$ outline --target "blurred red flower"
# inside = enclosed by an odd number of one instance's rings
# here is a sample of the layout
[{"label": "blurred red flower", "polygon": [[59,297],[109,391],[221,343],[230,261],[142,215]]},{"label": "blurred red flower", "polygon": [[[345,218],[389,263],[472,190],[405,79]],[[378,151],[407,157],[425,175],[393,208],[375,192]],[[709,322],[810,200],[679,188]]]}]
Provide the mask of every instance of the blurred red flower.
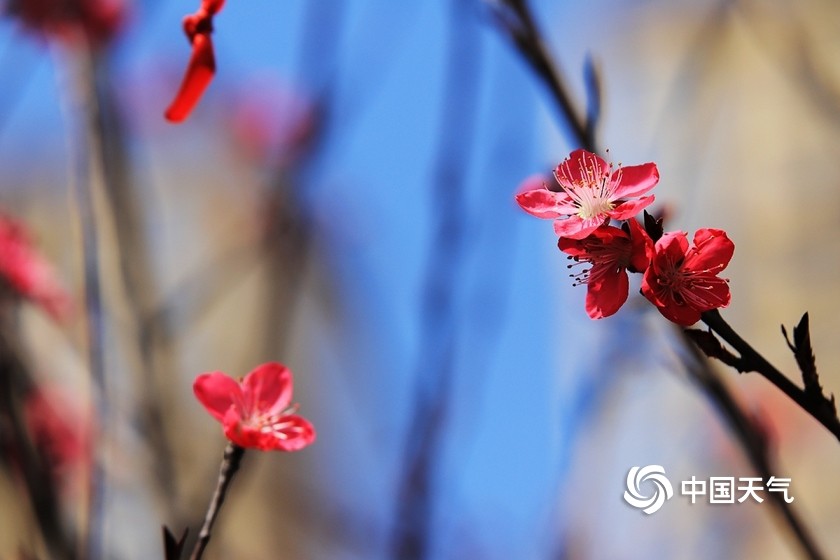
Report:
[{"label": "blurred red flower", "polygon": [[254,368],[240,383],[221,372],[211,372],[197,376],[193,386],[196,397],[212,416],[222,423],[226,437],[233,443],[242,447],[264,450],[297,451],[311,444],[315,438],[315,430],[309,421],[295,414],[298,405],[291,405],[293,380],[291,370],[278,363],[267,363]]},{"label": "blurred red flower", "polygon": [[650,191],[658,183],[659,175],[656,165],[652,163],[619,168],[613,172],[611,165],[597,155],[578,148],[556,167],[554,175],[562,190],[558,192],[552,191],[545,186],[522,191],[516,195],[516,200],[525,211],[539,218],[555,219],[554,226],[556,234],[560,237],[583,239],[610,219],[621,220],[630,219],[654,201],[653,195],[631,200]]},{"label": "blurred red flower", "polygon": [[314,102],[292,86],[266,76],[245,81],[230,101],[227,112],[227,128],[230,132],[235,145],[243,155],[260,164],[266,164],[282,169],[290,169],[304,156],[312,144],[318,128],[320,116]]},{"label": "blurred red flower", "polygon": [[591,318],[598,319],[614,315],[628,298],[629,284],[627,271],[642,272],[648,267],[653,249],[653,242],[635,219],[629,219],[626,230],[604,224],[584,239],[559,238],[558,247],[578,263],[587,263],[591,266],[582,272],[572,275],[575,279],[575,285],[587,284],[586,311]]},{"label": "blurred red flower", "polygon": [[216,66],[211,34],[213,30],[213,18],[222,8],[225,0],[202,0],[201,7],[193,14],[185,16],[183,23],[184,31],[192,46],[192,53],[183,80],[175,98],[165,112],[166,119],[175,123],[184,121],[189,115],[200,99],[215,74]]},{"label": "blurred red flower", "polygon": [[643,278],[642,292],[660,311],[668,319],[681,325],[688,326],[697,322],[703,312],[729,305],[731,296],[727,280],[717,276],[728,264],[734,252],[734,245],[723,230],[703,228],[697,231],[694,237],[694,247],[690,248],[685,232],[668,232],[655,244],[655,254]]},{"label": "blurred red flower", "polygon": [[33,443],[48,467],[59,488],[67,488],[68,477],[72,469],[90,465],[91,445],[91,426],[89,417],[80,414],[72,405],[66,396],[53,389],[47,390],[36,388],[26,398],[24,405],[24,416]]},{"label": "blurred red flower", "polygon": [[41,307],[57,321],[64,321],[70,317],[73,307],[71,298],[57,278],[49,263],[35,251],[29,233],[23,224],[0,212],[0,284],[5,284],[10,291],[19,296],[28,299]]},{"label": "blurred red flower", "polygon": [[108,42],[116,35],[126,18],[127,7],[124,0],[10,0],[7,5],[8,12],[20,18],[25,25],[32,30],[54,36],[67,41],[73,41],[81,30],[84,37],[95,47]]}]

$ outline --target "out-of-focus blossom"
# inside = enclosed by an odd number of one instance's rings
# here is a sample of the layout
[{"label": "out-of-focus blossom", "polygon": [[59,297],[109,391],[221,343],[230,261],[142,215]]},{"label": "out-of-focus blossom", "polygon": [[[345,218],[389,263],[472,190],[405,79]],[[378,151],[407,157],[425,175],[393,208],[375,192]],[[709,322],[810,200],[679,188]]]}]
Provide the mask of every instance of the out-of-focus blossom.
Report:
[{"label": "out-of-focus blossom", "polygon": [[222,8],[225,0],[203,0],[197,12],[186,16],[183,21],[184,31],[192,47],[192,53],[183,80],[174,100],[165,112],[166,119],[175,123],[184,121],[189,115],[200,99],[216,72],[216,63],[211,35],[213,30],[213,18]]},{"label": "out-of-focus blossom", "polygon": [[24,416],[32,441],[60,488],[66,487],[67,478],[73,469],[85,468],[90,464],[91,442],[91,428],[89,416],[83,414],[63,395],[54,390],[46,390],[37,388],[27,395],[24,405]]},{"label": "out-of-focus blossom", "polygon": [[703,228],[697,231],[694,237],[694,247],[690,247],[685,232],[668,232],[655,244],[655,254],[643,278],[642,292],[660,311],[668,319],[681,325],[688,326],[697,322],[702,312],[728,306],[731,296],[727,280],[717,276],[728,264],[734,252],[734,244],[723,230]]},{"label": "out-of-focus blossom", "polygon": [[127,8],[124,0],[10,0],[7,5],[7,11],[18,18],[31,30],[71,42],[81,35],[93,46],[99,46],[108,42],[117,34],[126,18]]},{"label": "out-of-focus blossom", "polygon": [[261,78],[244,84],[239,95],[234,98],[231,109],[225,114],[229,115],[230,129],[236,144],[247,157],[258,162],[271,164],[283,168],[291,167],[305,153],[313,138],[318,124],[315,105],[306,97],[289,86],[270,79]]},{"label": "out-of-focus blossom", "polygon": [[7,291],[29,300],[38,305],[56,320],[62,322],[69,318],[73,308],[72,299],[57,278],[50,264],[35,250],[29,234],[23,224],[0,212],[0,283],[5,284]]},{"label": "out-of-focus blossom", "polygon": [[653,243],[635,219],[626,221],[627,230],[607,225],[601,226],[584,239],[559,238],[558,247],[578,264],[591,264],[589,268],[573,276],[577,285],[587,284],[586,311],[591,318],[598,319],[613,315],[626,301],[629,292],[628,269],[632,272],[643,272],[648,266],[653,249]]},{"label": "out-of-focus blossom", "polygon": [[613,171],[612,166],[596,154],[580,149],[575,151],[555,169],[554,175],[562,190],[558,192],[550,190],[545,186],[519,192],[515,199],[525,211],[539,218],[555,219],[554,226],[557,236],[575,239],[583,239],[610,219],[621,220],[630,219],[654,201],[653,195],[636,198],[650,191],[658,183],[659,175],[656,165],[652,163],[619,168]]},{"label": "out-of-focus blossom", "polygon": [[220,371],[198,375],[193,386],[196,397],[212,416],[222,423],[225,435],[231,442],[242,447],[264,450],[297,451],[312,443],[315,438],[315,430],[307,420],[295,414],[298,405],[291,405],[293,380],[291,371],[279,363],[265,363],[253,369],[240,383]]}]

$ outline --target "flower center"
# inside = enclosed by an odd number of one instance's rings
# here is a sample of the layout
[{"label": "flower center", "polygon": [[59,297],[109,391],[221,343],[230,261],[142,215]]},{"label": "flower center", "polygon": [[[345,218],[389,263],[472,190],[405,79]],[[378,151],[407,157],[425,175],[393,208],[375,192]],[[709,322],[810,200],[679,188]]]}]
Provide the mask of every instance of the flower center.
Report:
[{"label": "flower center", "polygon": [[663,273],[659,279],[659,284],[671,293],[678,305],[687,305],[697,310],[702,311],[719,307],[724,303],[714,291],[715,286],[726,284],[727,280],[710,274],[710,270],[696,271],[674,268]]},{"label": "flower center", "polygon": [[290,432],[298,431],[295,427],[295,423],[288,420],[288,416],[295,414],[299,405],[295,404],[290,406],[278,413],[270,414],[256,412],[252,414],[245,420],[245,424],[249,427],[265,434],[271,434],[280,439],[287,439]]},{"label": "flower center", "polygon": [[582,243],[586,250],[586,254],[582,256],[567,256],[574,262],[566,267],[570,269],[583,264],[590,264],[590,267],[576,273],[570,273],[569,276],[574,279],[573,286],[595,283],[606,275],[619,273],[627,268],[631,259],[631,246],[629,240],[623,240],[619,239],[610,244],[606,244],[599,242],[589,242],[583,239]]},{"label": "flower center", "polygon": [[296,434],[302,432],[302,428],[294,423],[281,417],[272,419],[272,422],[264,424],[259,427],[259,431],[264,434],[270,434],[281,440],[289,439],[290,435],[294,433]]},{"label": "flower center", "polygon": [[611,200],[613,195],[614,183],[611,179],[611,173],[603,171],[594,156],[588,160],[585,156],[581,161],[576,162],[578,166],[578,172],[573,174],[570,167],[573,163],[569,162],[560,168],[560,174],[556,177],[564,190],[574,202],[578,209],[577,215],[584,221],[604,214],[614,209],[615,205]]},{"label": "flower center", "polygon": [[[581,219],[586,220],[606,213],[614,209],[615,206],[608,199],[590,195],[590,197],[582,196],[579,202],[579,209],[577,213]],[[588,194],[594,192],[594,190],[590,191],[588,190],[583,193]]]}]

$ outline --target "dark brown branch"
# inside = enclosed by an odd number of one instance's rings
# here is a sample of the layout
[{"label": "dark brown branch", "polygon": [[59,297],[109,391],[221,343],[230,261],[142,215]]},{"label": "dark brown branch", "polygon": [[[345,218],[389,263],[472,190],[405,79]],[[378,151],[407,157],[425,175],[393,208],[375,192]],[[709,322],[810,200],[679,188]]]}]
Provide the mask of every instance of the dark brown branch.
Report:
[{"label": "dark brown branch", "polygon": [[[731,393],[707,361],[690,342],[686,341],[685,347],[693,353],[693,359],[685,361],[689,375],[716,406],[741,446],[754,470],[765,480],[772,476],[774,471],[765,435],[741,409]],[[769,498],[788,524],[807,557],[813,560],[825,558],[806,526],[801,520],[782,494],[775,492],[769,492]],[[696,342],[695,336],[689,333],[702,333],[706,331],[683,331],[687,336]],[[713,338],[712,333],[704,333]]]},{"label": "dark brown branch", "polygon": [[829,398],[825,397],[817,372],[815,356],[811,344],[809,321],[809,316],[806,311],[798,325],[793,330],[793,342],[788,338],[788,334],[783,324],[781,329],[789,348],[793,353],[801,372],[805,391],[809,395],[817,399],[821,398],[830,402],[836,415],[836,408],[833,395]]},{"label": "dark brown branch", "polygon": [[164,525],[162,528],[164,544],[164,560],[180,560],[182,556],[184,547],[189,532],[188,528],[184,530],[180,538],[176,539],[169,529]]},{"label": "dark brown branch", "polygon": [[711,331],[707,331],[695,329],[687,329],[684,334],[704,352],[706,356],[720,360],[720,361],[742,373],[749,371],[741,358],[737,356],[724,347],[716,336]]},{"label": "dark brown branch", "polygon": [[240,466],[245,449],[232,443],[228,443],[225,449],[216,488],[195,545],[189,560],[200,560],[210,540],[212,528],[223,504],[228,490],[233,478]]},{"label": "dark brown branch", "polygon": [[602,110],[603,86],[600,68],[596,61],[591,55],[587,55],[584,64],[584,70],[583,75],[585,87],[587,93],[586,116],[585,128],[586,138],[592,139],[591,142],[594,146],[597,132],[597,127],[601,120]]},{"label": "dark brown branch", "polygon": [[753,348],[723,319],[718,310],[712,310],[702,314],[702,321],[706,324],[726,342],[739,353],[740,371],[751,371],[761,374],[776,386],[803,409],[810,414],[840,440],[840,421],[836,414],[833,401],[826,398],[821,393],[815,394],[801,389]]},{"label": "dark brown branch", "polygon": [[584,75],[588,86],[590,102],[586,118],[574,101],[561,72],[546,46],[526,0],[500,0],[489,5],[499,24],[537,75],[549,89],[563,117],[562,122],[567,127],[575,142],[588,151],[598,152],[595,131],[600,112],[600,93],[601,81],[596,74],[594,65],[589,65]]}]

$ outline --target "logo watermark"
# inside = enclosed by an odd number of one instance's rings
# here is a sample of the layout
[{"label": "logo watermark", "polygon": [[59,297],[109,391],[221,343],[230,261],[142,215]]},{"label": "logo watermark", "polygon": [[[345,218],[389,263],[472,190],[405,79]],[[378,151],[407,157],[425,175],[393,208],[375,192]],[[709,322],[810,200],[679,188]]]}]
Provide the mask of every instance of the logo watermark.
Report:
[{"label": "logo watermark", "polygon": [[[750,499],[760,504],[766,499],[762,496],[764,492],[780,492],[785,502],[790,503],[795,500],[789,493],[791,478],[771,476],[765,480],[759,477],[729,477],[717,476],[702,480],[692,476],[690,480],[680,480],[680,495],[690,498],[691,505],[697,503],[698,497],[705,497],[708,504],[726,504],[743,503]],[[648,465],[643,467],[635,466],[629,470],[626,482],[627,489],[624,493],[624,500],[630,505],[649,515],[659,510],[665,502],[673,497],[673,487],[662,465]],[[645,487],[655,491],[652,495],[642,492],[641,485],[645,482],[652,482]]]},{"label": "logo watermark", "polygon": [[[665,473],[664,467],[657,465],[649,465],[644,467],[632,467],[627,476],[627,489],[624,493],[624,498],[627,503],[649,515],[659,510],[665,502],[673,497],[673,488]],[[651,496],[643,495],[640,488],[641,482],[650,481],[655,485],[655,493]]]}]

